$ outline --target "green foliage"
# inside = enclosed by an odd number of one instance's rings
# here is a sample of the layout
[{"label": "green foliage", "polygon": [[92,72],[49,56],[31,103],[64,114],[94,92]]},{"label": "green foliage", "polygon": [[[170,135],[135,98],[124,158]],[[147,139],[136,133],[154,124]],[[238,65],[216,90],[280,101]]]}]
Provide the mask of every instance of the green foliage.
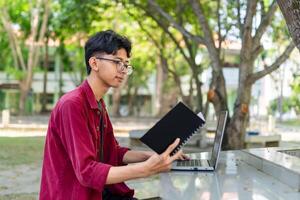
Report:
[{"label": "green foliage", "polygon": [[14,76],[11,78],[15,78],[17,80],[22,80],[24,78],[25,74],[26,73],[22,71],[15,68],[16,67],[11,67],[7,66],[5,69],[5,70],[10,76]]},{"label": "green foliage", "polygon": [[[198,45],[186,38],[183,38],[182,34],[177,30],[171,26],[170,22],[160,17],[154,9],[144,1],[122,1],[123,4],[132,17],[134,21],[138,21],[141,27],[140,32],[148,37],[151,43],[153,43],[152,47],[155,51],[155,59],[152,63],[152,65],[161,65],[161,57],[165,57],[169,70],[175,73],[179,77],[186,76],[191,76],[191,70],[189,65],[182,53],[183,52],[192,63],[198,53],[201,52]],[[160,6],[180,24],[188,29],[192,33],[199,35],[202,35],[202,29],[200,28],[196,18],[192,15],[192,9],[187,2],[171,1],[156,1]],[[170,72],[167,80],[164,80],[163,87],[164,92],[166,93],[178,87],[174,81],[174,76]],[[161,26],[162,23],[174,37],[182,51],[178,47]],[[208,64],[203,61],[197,70],[201,73]],[[144,55],[149,58],[149,51]],[[143,8],[136,11],[135,8]],[[155,66],[154,66],[153,70],[155,70]]]},{"label": "green foliage", "polygon": [[[27,64],[28,52],[29,52],[28,47],[25,43],[29,36],[31,30],[30,26],[30,22],[32,13],[32,9],[35,5],[36,1],[29,2],[25,0],[18,0],[14,1],[10,0],[6,0],[8,1],[1,2],[1,7],[8,11],[9,18],[16,33],[15,35],[17,38],[17,45],[19,45],[25,64]],[[0,26],[0,45],[1,53],[0,57],[3,64],[0,66],[0,70],[4,70],[8,73],[13,75],[17,80],[21,80],[23,77],[25,72],[23,72],[19,67],[14,65],[16,64],[13,59],[11,47],[9,44],[8,35],[6,31],[4,30],[3,26]],[[44,11],[41,9],[39,15]]]},{"label": "green foliage", "polygon": [[[282,112],[285,113],[289,112],[293,106],[293,105],[292,101],[290,97],[284,97],[282,100]],[[269,112],[272,114],[274,114],[278,111],[279,113],[279,99],[273,99],[275,100],[271,101],[269,108]]]},{"label": "green foliage", "polygon": [[83,43],[87,38],[94,28],[93,26],[93,22],[103,20],[103,15],[99,14],[98,8],[103,6],[96,0],[88,0],[83,3],[79,0],[54,0],[51,7],[52,11],[50,16],[48,28],[48,35],[50,39],[58,41],[59,45],[53,53],[52,55],[54,58],[56,53],[60,55],[62,67],[64,72],[71,72],[72,74],[73,80],[76,85],[80,83],[85,73]]},{"label": "green foliage", "polygon": [[134,44],[133,49],[131,63],[134,69],[133,74],[128,77],[128,87],[131,88],[148,88],[147,82],[150,76],[154,71],[156,66],[155,63],[157,63],[158,59],[156,55],[154,55],[154,52],[151,46],[149,43],[144,41],[136,44]]},{"label": "green foliage", "polygon": [[291,102],[292,106],[299,115],[300,113],[300,76],[294,75],[294,80],[292,84],[291,83],[292,93]]},{"label": "green foliage", "polygon": [[7,36],[5,32],[2,28],[0,25],[0,51],[1,49],[0,57],[1,63],[0,68],[0,72],[9,66],[13,66],[13,60],[11,54],[10,48]]},{"label": "green foliage", "polygon": [[9,109],[11,113],[12,114],[18,114],[19,110],[19,105],[20,93],[18,92],[10,92],[7,90],[3,90],[4,95],[0,98],[2,98],[1,103],[3,102],[2,106],[4,107],[2,108]]},{"label": "green foliage", "polygon": [[[127,36],[131,40],[132,44],[132,57],[130,62],[134,68],[133,74],[128,77],[127,87],[130,89],[139,88],[148,88],[147,83],[150,76],[154,71],[158,60],[155,47],[153,45],[148,39],[145,34],[140,28],[137,22],[130,16],[125,8],[120,4],[114,2],[108,1],[102,1],[103,4],[104,5],[98,8],[99,13],[106,17],[107,20],[93,21],[92,26],[93,26],[93,30],[97,31],[101,30],[112,29],[119,33]],[[135,8],[130,10],[131,13],[137,14],[139,11]],[[149,22],[145,20],[145,25],[147,26]],[[116,16],[115,13],[119,13]]]},{"label": "green foliage", "polygon": [[299,128],[300,124],[300,120],[298,119],[294,119],[290,120],[286,120],[279,123],[282,124],[286,126],[293,126]]},{"label": "green foliage", "polygon": [[50,20],[50,30],[54,32],[56,38],[59,38],[63,40],[66,38],[69,38],[80,32],[87,33],[91,32],[92,22],[95,21],[101,21],[103,15],[99,14],[97,8],[102,6],[100,5],[98,0],[85,0],[83,4],[81,0],[54,0],[52,4],[52,14]]},{"label": "green foliage", "polygon": [[[30,23],[32,12],[32,8],[36,6],[37,1],[35,0],[31,1],[25,0],[6,0],[3,4],[2,6],[6,8],[10,17],[10,19],[13,23],[15,27],[18,31],[18,37],[20,41],[20,42],[24,42],[24,40],[26,40],[30,34],[31,29],[31,25]],[[41,9],[39,14],[41,15],[43,13],[43,9]]]},{"label": "green foliage", "polygon": [[0,110],[6,109],[5,108],[5,94],[1,89],[0,91]]},{"label": "green foliage", "polygon": [[282,45],[285,43],[287,43],[289,40],[289,32],[286,26],[286,23],[282,15],[278,10],[276,13],[275,11],[275,15],[273,19],[269,30],[268,31],[270,34],[272,41],[272,42]]},{"label": "green foliage", "polygon": [[[85,69],[83,45],[88,36],[102,30],[112,29],[121,34],[127,35],[132,42],[133,46],[131,62],[134,68],[134,73],[129,77],[128,84],[129,89],[139,87],[147,88],[147,81],[155,72],[156,68],[160,63],[160,56],[166,58],[170,69],[176,73],[180,77],[192,74],[190,66],[172,40],[149,15],[153,15],[162,21],[173,35],[183,49],[186,55],[194,59],[198,53],[202,55],[201,63],[197,65],[200,75],[203,70],[211,65],[211,61],[205,48],[186,38],[166,20],[161,18],[153,8],[144,0],[135,1],[129,0],[116,1],[104,0],[51,0],[51,14],[49,20],[47,34],[52,42],[56,41],[50,56],[55,57],[55,53],[59,54],[63,67],[63,71],[79,74],[83,77],[85,73]],[[202,0],[201,3],[204,13],[212,32],[213,37],[217,40],[220,24],[221,34],[227,41],[241,41],[238,24],[237,5],[238,1],[232,0],[224,0],[220,1],[220,9],[218,10],[217,1]],[[26,62],[28,54],[28,49],[25,43],[26,39],[30,33],[30,11],[36,0],[31,1],[21,0],[8,0],[0,2],[0,6],[4,6],[7,8],[15,27],[18,29],[18,38],[21,45],[22,52]],[[179,1],[167,0],[156,0],[157,4],[176,20],[176,22],[193,34],[203,37],[203,27],[201,27],[197,17],[194,13],[188,0]],[[262,60],[267,57],[273,57],[278,50],[278,47],[287,41],[288,36],[282,16],[278,11],[272,22],[272,26],[267,29],[271,39],[275,44],[270,51],[264,51],[262,55]],[[7,35],[0,25],[0,45],[1,53],[0,58],[2,62],[0,66],[0,70],[4,69],[11,75],[20,80],[26,75],[21,71],[15,68],[11,54]],[[270,0],[259,1],[258,11],[254,20],[254,24],[258,24],[262,16],[266,13],[271,2]],[[238,53],[233,53],[229,55],[224,49],[220,50],[222,61],[238,64],[240,62]],[[166,93],[169,88],[175,87],[171,75],[166,81]],[[245,9],[248,1],[240,1],[242,20],[245,16]],[[298,104],[298,96],[293,97],[294,106]],[[221,24],[217,23],[218,13],[220,18]],[[159,44],[154,44],[153,39]]]}]

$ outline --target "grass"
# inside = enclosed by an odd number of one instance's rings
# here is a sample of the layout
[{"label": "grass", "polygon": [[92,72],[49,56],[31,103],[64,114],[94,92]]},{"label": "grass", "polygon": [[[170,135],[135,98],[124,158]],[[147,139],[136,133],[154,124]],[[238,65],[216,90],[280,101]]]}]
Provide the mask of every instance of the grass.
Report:
[{"label": "grass", "polygon": [[43,137],[0,137],[0,165],[9,166],[14,166],[24,164],[30,164],[41,163],[41,162],[43,155],[44,142],[45,138]]},{"label": "grass", "polygon": [[280,122],[279,123],[283,125],[292,126],[294,126],[299,127],[300,125],[300,120],[299,119],[295,119],[293,120],[288,120]]},{"label": "grass", "polygon": [[0,200],[35,200],[37,199],[37,195],[36,193],[32,193],[30,194],[12,194],[8,195],[0,196]]},{"label": "grass", "polygon": [[[0,137],[0,170],[3,168],[7,170],[8,168],[13,167],[17,167],[20,165],[24,165],[41,164],[42,159],[43,155],[43,151],[45,138],[43,137]],[[38,193],[21,193],[19,194],[12,194],[0,195],[0,200],[36,200]],[[0,187],[0,194],[2,190],[6,188],[5,183],[1,183],[3,188]]]}]

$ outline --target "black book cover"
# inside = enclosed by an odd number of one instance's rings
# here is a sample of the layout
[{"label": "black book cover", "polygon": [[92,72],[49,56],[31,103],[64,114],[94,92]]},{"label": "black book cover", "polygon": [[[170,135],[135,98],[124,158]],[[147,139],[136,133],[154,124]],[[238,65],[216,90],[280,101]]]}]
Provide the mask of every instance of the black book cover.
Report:
[{"label": "black book cover", "polygon": [[141,141],[157,153],[160,154],[164,152],[170,144],[174,142],[176,138],[180,138],[180,142],[176,149],[171,153],[171,155],[178,151],[181,147],[181,146],[185,144],[190,137],[195,133],[204,125],[205,121],[196,114],[181,102],[180,102],[173,108],[163,117],[151,128],[145,133],[145,135],[140,138]]}]

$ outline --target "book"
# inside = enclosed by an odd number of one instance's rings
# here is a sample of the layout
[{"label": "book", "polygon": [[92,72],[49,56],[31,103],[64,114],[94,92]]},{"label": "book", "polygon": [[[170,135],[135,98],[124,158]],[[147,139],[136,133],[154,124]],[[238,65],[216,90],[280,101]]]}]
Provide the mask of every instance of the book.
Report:
[{"label": "book", "polygon": [[171,155],[175,154],[190,138],[193,134],[197,133],[200,129],[205,123],[202,113],[196,114],[185,105],[181,101],[174,107],[164,116],[151,128],[139,139],[145,144],[157,153],[160,154],[164,152],[170,144],[174,142],[176,138],[180,138],[180,142],[178,146],[172,151]]}]

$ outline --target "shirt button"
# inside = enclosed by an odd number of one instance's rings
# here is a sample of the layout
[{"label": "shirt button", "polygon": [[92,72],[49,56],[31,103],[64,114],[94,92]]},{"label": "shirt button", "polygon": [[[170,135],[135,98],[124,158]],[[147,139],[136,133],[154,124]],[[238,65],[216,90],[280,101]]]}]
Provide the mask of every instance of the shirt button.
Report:
[{"label": "shirt button", "polygon": [[96,130],[99,131],[99,126],[98,127],[97,125]]}]

